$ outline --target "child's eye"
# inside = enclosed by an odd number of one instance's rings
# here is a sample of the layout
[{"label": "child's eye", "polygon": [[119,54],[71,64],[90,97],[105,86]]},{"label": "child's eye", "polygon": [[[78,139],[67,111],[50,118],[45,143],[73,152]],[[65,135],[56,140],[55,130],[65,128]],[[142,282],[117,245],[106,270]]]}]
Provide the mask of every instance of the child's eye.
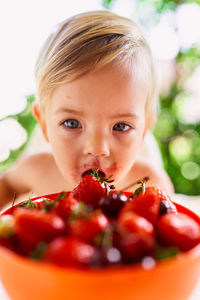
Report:
[{"label": "child's eye", "polygon": [[118,131],[124,132],[129,130],[131,127],[131,126],[125,123],[118,123],[113,126],[113,130]]},{"label": "child's eye", "polygon": [[75,119],[68,119],[64,121],[63,124],[65,126],[70,129],[73,129],[82,128],[82,127],[79,121]]}]

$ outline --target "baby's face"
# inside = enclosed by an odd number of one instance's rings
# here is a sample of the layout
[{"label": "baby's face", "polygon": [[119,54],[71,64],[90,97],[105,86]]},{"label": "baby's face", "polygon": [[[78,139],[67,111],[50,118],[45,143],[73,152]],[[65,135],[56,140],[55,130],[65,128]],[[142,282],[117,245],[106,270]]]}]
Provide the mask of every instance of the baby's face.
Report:
[{"label": "baby's face", "polygon": [[51,97],[49,105],[46,112],[46,135],[51,145],[53,154],[58,167],[68,183],[72,187],[79,182],[82,175],[88,170],[95,168],[101,170],[107,176],[113,175],[114,183],[117,188],[125,179],[132,167],[140,150],[145,130],[145,107],[147,92],[145,85],[140,82],[134,74],[130,74],[125,67],[118,69],[110,65],[94,73],[90,73],[70,83],[61,86],[55,89]]}]

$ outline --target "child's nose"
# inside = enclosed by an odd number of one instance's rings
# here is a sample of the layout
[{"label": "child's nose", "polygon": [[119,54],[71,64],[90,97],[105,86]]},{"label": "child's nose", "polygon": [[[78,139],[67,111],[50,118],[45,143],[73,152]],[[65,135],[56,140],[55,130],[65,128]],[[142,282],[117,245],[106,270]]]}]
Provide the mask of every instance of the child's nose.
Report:
[{"label": "child's nose", "polygon": [[85,155],[104,156],[109,156],[110,152],[108,143],[105,138],[104,138],[99,135],[94,135],[96,136],[91,136],[85,139],[84,146],[83,153]]}]

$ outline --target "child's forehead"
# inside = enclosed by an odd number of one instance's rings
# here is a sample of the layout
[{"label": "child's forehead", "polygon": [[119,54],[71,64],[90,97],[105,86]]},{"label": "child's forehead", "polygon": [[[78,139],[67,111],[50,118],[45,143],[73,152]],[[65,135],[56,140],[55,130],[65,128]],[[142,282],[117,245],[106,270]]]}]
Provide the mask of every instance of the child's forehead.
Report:
[{"label": "child's forehead", "polygon": [[127,67],[118,67],[110,65],[103,68],[95,72],[88,73],[80,78],[69,83],[64,84],[56,88],[52,94],[50,101],[51,110],[54,112],[60,111],[58,112],[66,111],[66,109],[86,111],[84,110],[91,111],[97,109],[105,112],[110,111],[109,115],[114,112],[120,111],[127,114],[130,109],[136,110],[140,103],[142,108],[146,100],[147,90],[146,85],[138,80],[137,74],[135,74]]},{"label": "child's forehead", "polygon": [[96,93],[98,89],[103,91],[107,94],[128,90],[130,88],[134,88],[136,89],[141,87],[147,86],[146,76],[140,75],[143,73],[138,71],[138,66],[129,64],[124,65],[113,63],[106,65],[100,69],[93,71],[89,72],[86,74],[70,82],[66,82],[66,83],[59,86],[53,91],[52,96],[54,97],[56,93],[60,96],[66,93],[66,97],[70,99],[73,95],[77,95],[83,93],[92,93],[92,92]]}]

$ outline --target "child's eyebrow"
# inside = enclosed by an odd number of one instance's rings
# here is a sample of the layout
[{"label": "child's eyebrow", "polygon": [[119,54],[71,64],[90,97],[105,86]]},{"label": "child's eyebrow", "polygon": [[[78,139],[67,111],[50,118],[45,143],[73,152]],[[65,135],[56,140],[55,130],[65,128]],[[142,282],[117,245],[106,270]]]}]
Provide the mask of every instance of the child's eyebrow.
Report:
[{"label": "child's eyebrow", "polygon": [[113,116],[115,118],[117,118],[120,117],[118,118],[123,117],[127,117],[138,118],[137,114],[133,113],[120,113],[122,114],[118,114]]},{"label": "child's eyebrow", "polygon": [[55,113],[63,113],[64,112],[71,113],[79,115],[83,115],[84,113],[84,112],[71,109],[67,108],[60,108],[56,110]]},{"label": "child's eyebrow", "polygon": [[[55,113],[62,113],[64,112],[71,113],[79,115],[84,115],[84,112],[83,111],[79,111],[63,107],[60,108],[55,111]],[[129,117],[137,119],[138,118],[137,114],[129,112],[130,113],[122,113],[114,115],[109,116],[114,119],[115,118],[124,118]]]}]

